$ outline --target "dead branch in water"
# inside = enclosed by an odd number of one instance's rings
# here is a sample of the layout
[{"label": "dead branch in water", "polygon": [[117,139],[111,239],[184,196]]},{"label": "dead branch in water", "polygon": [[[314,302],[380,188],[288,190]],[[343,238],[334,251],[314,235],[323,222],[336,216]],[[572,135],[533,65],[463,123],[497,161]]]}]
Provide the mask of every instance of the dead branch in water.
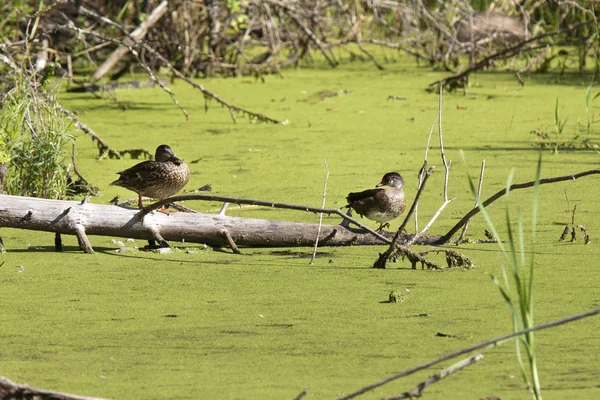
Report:
[{"label": "dead branch in water", "polygon": [[[440,244],[446,243],[451,240],[452,236],[475,215],[480,212],[480,208],[477,206],[472,209],[453,227],[440,239]],[[572,180],[572,181],[585,176],[596,174],[600,174],[600,169],[594,169],[574,174],[550,178],[540,179],[539,184],[546,184]],[[492,203],[507,193],[507,189],[504,188],[488,198],[481,204],[485,209]],[[535,181],[530,181],[528,182],[512,184],[508,189],[508,191],[532,187],[535,185]]]},{"label": "dead branch in water", "polygon": [[[443,142],[442,118],[443,96],[443,87],[439,86],[439,100],[438,117],[437,115],[439,137],[440,151],[441,159],[445,170],[443,191],[444,195],[444,201],[443,203],[422,230],[418,231],[412,239],[416,240],[428,230],[450,202],[455,199],[448,199],[448,183],[451,161],[449,163],[446,159]],[[411,242],[406,244],[409,245],[413,243]]]},{"label": "dead branch in water", "polygon": [[451,353],[410,368],[401,372],[394,374],[380,381],[364,387],[345,396],[339,398],[338,400],[349,400],[386,384],[390,382],[409,375],[445,361],[484,348],[492,348],[512,338],[523,335],[527,333],[545,329],[561,325],[600,314],[600,307],[592,310],[537,325],[533,327],[509,334],[485,341]]},{"label": "dead branch in water", "polygon": [[452,374],[457,372],[475,363],[484,358],[483,354],[476,354],[440,372],[431,376],[409,391],[403,393],[382,398],[379,400],[391,400],[412,399],[416,397],[421,397],[424,390],[429,386],[436,383]]}]

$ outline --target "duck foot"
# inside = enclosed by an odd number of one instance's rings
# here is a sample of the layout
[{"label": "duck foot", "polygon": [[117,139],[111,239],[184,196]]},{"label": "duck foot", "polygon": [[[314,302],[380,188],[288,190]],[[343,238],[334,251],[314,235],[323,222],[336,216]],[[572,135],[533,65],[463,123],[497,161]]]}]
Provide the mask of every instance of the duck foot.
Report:
[{"label": "duck foot", "polygon": [[170,212],[167,208],[166,206],[163,206],[161,207],[156,211],[162,213],[169,216]]},{"label": "duck foot", "polygon": [[380,224],[380,226],[377,230],[378,234],[379,233],[383,232],[384,228],[389,228],[390,226],[390,224],[388,223],[383,223],[385,224]]}]

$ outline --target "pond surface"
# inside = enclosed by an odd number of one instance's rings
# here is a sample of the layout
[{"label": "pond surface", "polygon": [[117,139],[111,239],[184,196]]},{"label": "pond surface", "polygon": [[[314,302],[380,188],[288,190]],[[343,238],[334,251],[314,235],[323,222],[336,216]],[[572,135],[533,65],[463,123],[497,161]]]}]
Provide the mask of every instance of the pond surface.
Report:
[{"label": "pond surface", "polygon": [[[165,255],[141,251],[117,252],[119,241],[143,247],[143,241],[125,242],[126,238],[90,237],[96,254],[81,254],[73,237],[64,237],[65,252],[54,253],[52,233],[2,229],[6,251],[0,271],[1,321],[0,374],[22,384],[85,395],[124,399],[215,398],[292,399],[306,388],[307,398],[333,399],[409,367],[513,330],[510,312],[489,276],[501,273],[502,258],[496,244],[465,244],[457,248],[475,262],[475,269],[412,270],[408,262],[391,263],[385,271],[370,268],[384,246],[323,248],[313,265],[308,264],[312,248],[244,249],[241,256],[191,243],[172,243],[174,251]],[[191,165],[192,175],[186,191],[212,184],[213,194],[321,206],[326,159],[329,170],[326,207],[344,207],[346,193],[374,187],[385,172],[398,171],[405,177],[407,198],[414,198],[417,174],[422,165],[427,138],[438,109],[438,97],[423,90],[429,83],[446,76],[401,59],[380,72],[368,63],[344,65],[335,70],[317,68],[285,71],[282,77],[215,79],[201,83],[229,102],[289,123],[285,125],[252,124],[240,116],[235,125],[226,110],[213,101],[205,113],[203,95],[179,81],[169,86],[190,115],[189,123],[161,89],[120,90],[110,96],[61,93],[59,100],[114,148],[155,148],[164,142]],[[487,72],[472,76],[468,94],[444,94],[443,128],[446,157],[452,161],[448,196],[454,199],[429,232],[442,235],[474,205],[466,174],[478,177],[481,160],[486,159],[483,198],[503,188],[513,167],[515,183],[533,180],[539,152],[543,154],[542,177],[553,177],[600,167],[600,154],[590,149],[561,149],[557,155],[535,146],[536,128],[554,135],[554,106],[558,97],[561,118],[569,118],[561,141],[600,143],[597,126],[587,124],[599,115],[596,103],[586,112],[586,90],[592,75],[540,75],[530,77],[522,88],[509,73]],[[540,323],[600,306],[600,234],[599,177],[594,175],[575,181],[542,186],[535,249],[535,320]],[[599,318],[592,318],[536,333],[539,371],[545,399],[600,398]],[[485,359],[425,390],[427,399],[527,398],[512,343],[485,352]],[[77,133],[77,165],[83,175],[103,192],[90,201],[106,204],[115,196],[134,197],[134,193],[108,184],[138,160],[97,160],[97,149],[87,136]],[[428,163],[437,166],[420,203],[418,224],[422,227],[442,203],[444,174],[435,133]],[[507,203],[515,216],[520,209],[529,232],[532,191],[523,189],[493,204],[489,211],[504,236]],[[231,206],[228,215],[317,223],[318,215],[291,211]],[[364,399],[406,391],[452,361],[377,389]],[[576,203],[575,223],[586,226],[592,243],[558,241]],[[472,220],[467,237],[472,241],[484,238],[485,223],[480,215]],[[219,203],[187,202],[200,212],[217,213]],[[405,292],[404,303],[386,303],[392,289]],[[323,222],[337,224],[340,218],[326,217]],[[400,219],[392,222],[391,230],[399,227]],[[323,91],[340,94],[326,98]],[[376,222],[362,220],[375,229]]]}]

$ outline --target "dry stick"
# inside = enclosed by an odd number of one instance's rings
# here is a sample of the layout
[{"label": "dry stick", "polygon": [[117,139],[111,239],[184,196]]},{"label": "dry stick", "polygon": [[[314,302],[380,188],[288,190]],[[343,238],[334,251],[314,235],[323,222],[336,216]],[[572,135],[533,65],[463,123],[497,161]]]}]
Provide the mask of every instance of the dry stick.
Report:
[{"label": "dry stick", "polygon": [[228,230],[224,229],[223,231],[222,229],[222,235],[225,237],[229,244],[234,254],[241,254],[241,252],[235,243],[235,242],[232,237]]},{"label": "dry stick", "polygon": [[[237,122],[233,111],[243,113],[262,122],[268,122],[276,124],[282,124],[286,122],[273,119],[263,114],[253,112],[229,103],[221,98],[217,95],[207,90],[203,86],[192,81],[171,65],[161,54],[145,43],[141,43],[143,48],[154,55],[163,62],[164,65],[175,75],[193,87],[201,91],[206,98],[213,99],[222,105],[228,108],[233,121]],[[205,108],[207,111],[208,107],[206,104]]]},{"label": "dry stick", "polygon": [[407,246],[411,245],[431,227],[445,208],[453,199],[448,200],[448,190],[447,192],[450,166],[451,160],[449,164],[446,159],[443,143],[442,118],[443,96],[443,87],[441,84],[439,88],[439,93],[438,124],[439,138],[441,157],[445,169],[444,190],[444,202],[432,217],[422,230],[416,232],[412,239],[408,241]]},{"label": "dry stick", "polygon": [[477,344],[445,355],[408,369],[390,376],[376,383],[369,385],[338,399],[339,400],[347,400],[367,392],[399,378],[410,375],[414,373],[430,367],[439,363],[482,348],[495,346],[507,340],[527,333],[549,328],[578,320],[600,314],[600,307],[592,310],[548,322],[529,328],[482,342]]},{"label": "dry stick", "polygon": [[479,353],[456,364],[449,368],[445,369],[441,372],[431,376],[409,391],[396,395],[385,397],[379,400],[397,400],[409,398],[420,397],[426,387],[438,382],[452,374],[461,370],[466,367],[472,365],[485,357],[480,353]]},{"label": "dry stick", "polygon": [[95,141],[100,149],[101,153],[100,157],[106,154],[110,157],[120,159],[122,158],[119,152],[113,149],[97,135],[96,136],[95,132],[77,118],[74,113],[62,107],[59,103],[52,100],[48,94],[42,91],[42,96],[44,96],[47,101],[53,102],[60,112],[61,112],[75,124],[75,126],[88,135]]},{"label": "dry stick", "polygon": [[75,141],[73,141],[72,144],[72,152],[71,157],[73,168],[74,171],[77,176],[82,182],[85,185],[89,185],[88,181],[82,176],[78,170],[75,159]]},{"label": "dry stick", "polygon": [[[424,162],[422,167],[419,172],[417,190],[421,188],[423,178],[423,174],[426,172],[427,166],[428,152],[433,131],[438,118],[439,118],[439,112],[435,118],[432,124],[427,141],[424,158]],[[415,206],[414,216],[415,222],[415,232],[419,232],[418,223],[418,202]]]},{"label": "dry stick", "polygon": [[304,397],[306,396],[307,392],[307,390],[304,390],[296,396],[294,400],[300,400]]},{"label": "dry stick", "polygon": [[[155,24],[167,13],[168,1],[163,0],[132,33],[127,33],[128,37],[123,42],[126,46],[118,47],[93,74],[91,79],[94,81],[101,79],[104,75],[108,73],[113,66],[127,53],[128,49],[133,43],[132,38],[136,40],[142,40],[146,35],[149,29]],[[112,25],[112,21],[88,10],[84,7],[80,5],[79,12],[87,16],[92,16],[97,19],[101,17],[103,21]]]},{"label": "dry stick", "polygon": [[237,198],[233,198],[224,196],[192,194],[169,197],[144,207],[141,212],[146,213],[159,208],[164,205],[177,201],[194,200],[214,201],[221,202],[227,202],[237,204],[245,204],[269,207],[274,208],[290,209],[309,212],[329,214],[334,214],[338,215],[370,233],[386,243],[391,243],[392,241],[379,233],[364,225],[355,219],[345,214],[339,209],[328,209],[312,207],[307,206],[257,200]]},{"label": "dry stick", "polygon": [[[116,52],[128,51],[134,55],[139,65],[143,67],[153,82],[154,82],[164,91],[169,95],[174,103],[183,113],[187,121],[189,121],[188,113],[175,97],[174,93],[161,82],[155,75],[150,67],[142,59],[138,51],[134,49],[130,43],[137,44],[141,43],[138,37],[141,33],[136,31],[131,34],[121,25],[92,11],[88,10],[84,7],[80,5],[79,10],[81,14],[92,17],[108,24],[116,27],[126,34],[127,38],[121,41],[111,38],[107,38],[111,41],[120,43],[122,47],[116,50],[112,55],[117,55],[119,59],[124,55]],[[163,1],[155,10],[156,12],[159,8],[163,9],[162,13],[166,12],[167,2]],[[157,21],[163,14],[156,14],[153,23]],[[76,29],[79,29],[70,20],[68,25]],[[97,72],[107,64],[110,61],[108,60],[95,72]],[[100,73],[104,74],[108,71],[100,71]],[[98,79],[100,78],[94,77],[91,79]],[[145,31],[142,36],[145,35]]]},{"label": "dry stick", "polygon": [[356,10],[352,10],[352,18],[355,23],[352,29],[357,46],[363,53],[367,55],[379,70],[383,70],[385,69],[371,53],[365,49],[361,42],[362,38],[361,29],[361,15],[357,15],[361,8],[358,7],[358,3],[354,3]]},{"label": "dry stick", "polygon": [[[571,180],[575,181],[578,178],[595,174],[600,174],[600,169],[594,169],[574,174],[557,177],[540,179],[539,185]],[[466,222],[480,211],[479,207],[474,207],[453,227],[441,238],[439,244],[447,243],[452,237]],[[507,193],[507,189],[504,188],[485,200],[482,204],[486,208],[493,202]],[[509,191],[532,187],[535,185],[535,181],[530,181],[528,182],[513,184],[509,187]]]},{"label": "dry stick", "polygon": [[[203,86],[192,81],[172,66],[170,62],[153,48],[146,43],[138,41],[132,38],[136,44],[141,46],[147,51],[152,54],[160,60],[166,68],[179,78],[202,92],[205,98],[213,99],[224,106],[228,108],[233,121],[237,122],[233,111],[244,113],[260,121],[275,123],[281,123],[281,121],[276,120],[259,113],[255,113],[240,107],[231,104],[221,98],[217,95],[207,90]],[[77,31],[78,33],[83,35],[87,34],[98,37],[102,39],[124,45],[124,43],[115,39],[98,34],[82,30],[74,26],[71,21],[69,21]],[[126,34],[128,34],[126,30],[118,24],[108,19],[116,27],[120,29]],[[86,11],[90,13],[90,16],[96,14],[88,10]],[[171,96],[173,100],[175,98]],[[206,105],[205,109],[208,109]]]},{"label": "dry stick", "polygon": [[577,205],[576,203],[573,208],[571,222],[571,242],[574,242],[576,239],[576,231],[574,221],[575,221],[575,217]]},{"label": "dry stick", "polygon": [[[319,223],[313,252],[312,257],[309,264],[313,264],[316,256],[318,245],[319,240],[322,227],[323,214],[322,211],[319,215]],[[324,209],[326,200],[327,190],[327,184],[329,176],[329,172],[328,165],[326,159],[324,159],[324,162],[326,170],[326,176],[324,182],[323,196],[322,207],[320,208]]]},{"label": "dry stick", "polygon": [[[474,207],[478,207],[478,203],[481,195],[482,185],[483,180],[484,176],[485,164],[486,160],[484,159],[482,162],[479,180],[477,193],[477,197],[475,202]],[[463,229],[459,238],[456,244],[460,244],[464,238],[465,235],[469,225],[469,220],[466,220],[468,221],[464,224]]]},{"label": "dry stick", "polygon": [[86,235],[84,226],[80,224],[78,224],[74,226],[74,232],[78,240],[78,242],[82,250],[86,253],[90,254],[94,253],[93,249],[90,242]]},{"label": "dry stick", "polygon": [[[389,258],[392,254],[395,249],[399,246],[398,243],[402,230],[404,229],[410,217],[414,212],[419,199],[425,187],[427,181],[431,175],[435,167],[430,167],[425,173],[421,186],[418,190],[413,203],[403,222],[398,229],[394,237],[391,242],[389,247],[384,253],[380,253],[378,259],[374,262],[373,268],[384,269],[386,268],[386,264]],[[403,251],[408,250],[405,246],[401,246]]]},{"label": "dry stick", "polygon": [[447,204],[448,200],[448,196],[447,192],[449,172],[450,165],[446,160],[444,148],[443,144],[442,121],[443,96],[443,87],[444,86],[440,85],[439,90],[439,114],[438,121],[439,139],[441,156],[445,169],[444,192],[444,200]]},{"label": "dry stick", "polygon": [[285,2],[280,1],[276,0],[265,0],[265,2],[278,6],[288,11],[288,14],[296,23],[306,34],[309,38],[319,49],[332,67],[336,67],[337,63],[330,57],[325,48],[321,42],[312,30],[306,26],[297,14],[295,9]]}]

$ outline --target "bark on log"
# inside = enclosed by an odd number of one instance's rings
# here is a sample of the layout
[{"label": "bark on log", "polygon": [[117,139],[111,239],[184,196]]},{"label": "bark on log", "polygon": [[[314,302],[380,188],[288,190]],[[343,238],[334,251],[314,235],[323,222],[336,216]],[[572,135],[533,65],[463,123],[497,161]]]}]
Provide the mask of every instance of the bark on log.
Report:
[{"label": "bark on log", "polygon": [[[313,246],[317,235],[318,224],[236,217],[217,214],[209,214],[174,212],[167,215],[160,212],[145,212],[135,209],[82,202],[55,200],[5,195],[0,195],[0,227],[26,229],[76,235],[82,248],[87,252],[94,252],[86,235],[98,235],[160,241],[181,241],[206,244],[212,246],[230,246],[228,235],[237,246],[270,247]],[[379,245],[384,244],[381,240],[366,232],[337,225],[322,225],[319,246],[366,245]],[[439,237],[425,237],[417,244],[429,244],[439,240]],[[391,232],[385,235],[391,237]],[[411,237],[407,236],[403,242]]]}]

